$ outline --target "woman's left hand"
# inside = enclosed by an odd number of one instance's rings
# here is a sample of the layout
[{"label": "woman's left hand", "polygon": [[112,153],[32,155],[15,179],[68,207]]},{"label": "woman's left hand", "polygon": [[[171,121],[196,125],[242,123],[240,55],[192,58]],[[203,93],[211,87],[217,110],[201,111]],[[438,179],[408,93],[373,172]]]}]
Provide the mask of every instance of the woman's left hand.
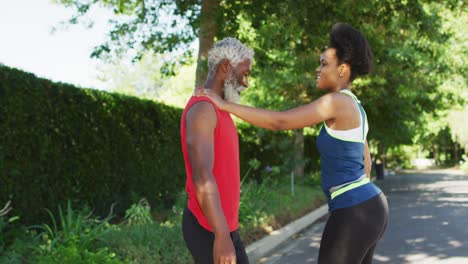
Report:
[{"label": "woman's left hand", "polygon": [[220,110],[226,111],[226,108],[225,108],[228,103],[220,97],[220,96],[210,89],[197,89],[194,94],[194,96],[206,96],[210,98],[216,105]]}]

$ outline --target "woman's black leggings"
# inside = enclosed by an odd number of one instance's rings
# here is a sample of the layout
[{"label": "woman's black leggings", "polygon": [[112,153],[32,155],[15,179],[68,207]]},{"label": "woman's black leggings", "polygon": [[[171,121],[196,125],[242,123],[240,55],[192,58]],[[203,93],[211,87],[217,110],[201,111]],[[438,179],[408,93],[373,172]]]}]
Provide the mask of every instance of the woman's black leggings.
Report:
[{"label": "woman's black leggings", "polygon": [[377,243],[384,233],[388,222],[388,205],[384,194],[382,193],[360,204],[351,207],[339,209],[332,211],[325,227],[320,246],[319,257],[318,264],[368,264],[372,263],[373,254]]}]

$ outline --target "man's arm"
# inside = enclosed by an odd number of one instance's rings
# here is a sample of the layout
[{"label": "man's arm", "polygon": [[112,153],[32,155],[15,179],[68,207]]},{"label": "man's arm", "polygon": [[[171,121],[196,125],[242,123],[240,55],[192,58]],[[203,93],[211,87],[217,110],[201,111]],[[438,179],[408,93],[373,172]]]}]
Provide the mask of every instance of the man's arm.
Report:
[{"label": "man's arm", "polygon": [[364,156],[365,172],[367,176],[368,177],[370,178],[372,164],[371,159],[369,148],[367,140],[365,141],[364,150]]},{"label": "man's arm", "polygon": [[192,171],[192,177],[196,191],[197,199],[206,218],[213,229],[215,236],[215,240],[213,252],[215,263],[235,263],[236,256],[232,241],[230,237],[230,231],[221,206],[219,194],[216,182],[212,172],[214,164],[214,132],[217,122],[216,113],[212,104],[202,101],[192,106],[188,111],[186,117],[186,143],[188,155]]}]

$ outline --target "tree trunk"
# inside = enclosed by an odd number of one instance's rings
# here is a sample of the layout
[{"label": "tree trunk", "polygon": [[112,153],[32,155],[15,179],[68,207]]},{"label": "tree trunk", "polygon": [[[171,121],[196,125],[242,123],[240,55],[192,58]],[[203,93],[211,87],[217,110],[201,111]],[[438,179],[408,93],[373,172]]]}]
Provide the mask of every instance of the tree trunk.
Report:
[{"label": "tree trunk", "polygon": [[196,77],[196,87],[203,86],[204,82],[206,81],[208,70],[207,62],[209,49],[210,50],[214,43],[214,39],[217,29],[217,11],[219,4],[219,0],[203,0],[201,9],[200,18],[199,41],[199,50],[197,62]]},{"label": "tree trunk", "polygon": [[296,165],[294,171],[295,175],[298,177],[303,177],[304,175],[304,140],[303,129],[299,129],[294,131],[295,136],[294,147]]},{"label": "tree trunk", "polygon": [[459,164],[459,149],[458,138],[456,134],[455,136],[454,145],[454,149],[453,154],[454,154],[453,158],[455,163],[455,166],[458,166]]},{"label": "tree trunk", "polygon": [[378,159],[380,159],[381,165],[382,163],[385,169],[386,163],[386,154],[385,150],[386,151],[384,146],[382,142],[379,142],[378,145]]}]

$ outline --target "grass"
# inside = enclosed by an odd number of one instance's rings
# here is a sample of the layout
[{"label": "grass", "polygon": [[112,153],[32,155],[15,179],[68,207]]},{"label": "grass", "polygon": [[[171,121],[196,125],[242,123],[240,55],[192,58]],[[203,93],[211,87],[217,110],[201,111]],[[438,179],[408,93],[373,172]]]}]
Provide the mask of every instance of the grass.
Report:
[{"label": "grass", "polygon": [[185,247],[180,226],[180,222],[176,223],[167,222],[162,224],[154,223],[130,226],[115,226],[111,232],[106,233],[103,237],[104,245],[110,249],[123,259],[127,259],[128,263],[149,264],[170,263],[177,264],[190,263],[191,257],[188,251]]},{"label": "grass", "polygon": [[297,219],[323,204],[325,199],[319,186],[305,183],[305,182],[295,185],[294,195],[292,194],[289,180],[284,180],[280,181],[269,181],[259,184],[251,182],[242,187],[240,214],[240,233],[243,240],[246,245],[250,244],[276,230],[282,227],[293,220]]},{"label": "grass", "polygon": [[[23,227],[16,230],[18,234],[15,239],[6,245],[0,255],[0,263],[69,263],[73,264],[98,263],[126,264],[147,263],[155,264],[162,263],[180,264],[191,263],[192,259],[184,243],[181,228],[181,214],[186,202],[185,193],[181,193],[172,210],[151,212],[148,204],[141,202],[132,206],[127,212],[125,219],[119,224],[109,224],[108,219],[101,220],[93,219],[86,210],[75,210],[68,204],[65,210],[60,209],[57,217],[51,214],[52,226],[40,225],[41,228],[32,231]],[[295,187],[295,193],[292,195],[289,179],[275,180],[264,179],[264,183],[244,182],[241,189],[240,222],[240,232],[246,246],[290,222],[304,215],[324,202],[324,197],[320,189],[317,175],[312,175],[299,180]],[[4,213],[1,220],[7,219]],[[34,232],[43,230],[40,234]],[[3,231],[0,236],[6,235]]]}]

